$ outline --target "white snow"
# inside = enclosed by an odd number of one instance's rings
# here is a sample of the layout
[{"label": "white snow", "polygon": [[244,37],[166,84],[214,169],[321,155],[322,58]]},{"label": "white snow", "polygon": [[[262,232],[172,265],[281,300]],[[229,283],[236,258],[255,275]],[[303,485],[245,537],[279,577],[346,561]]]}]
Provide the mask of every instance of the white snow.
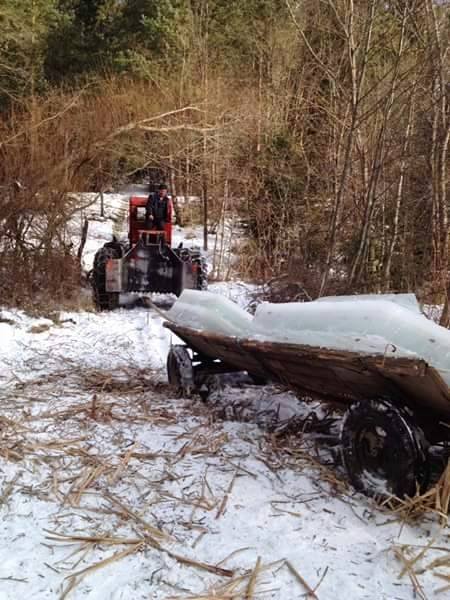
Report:
[{"label": "white snow", "polygon": [[[436,574],[449,574],[446,564],[423,569],[436,559],[450,556],[449,533],[430,518],[412,525],[399,521],[395,515],[382,512],[370,501],[345,489],[319,462],[320,444],[315,437],[299,434],[294,445],[281,451],[252,418],[275,412],[281,420],[314,413],[318,419],[325,416],[321,404],[307,404],[277,388],[228,385],[205,406],[198,399],[176,398],[166,383],[164,364],[173,335],[162,327],[162,318],[151,310],[120,310],[108,313],[72,312],[40,318],[15,310],[0,310],[0,600],[31,598],[35,600],[120,600],[184,598],[246,598],[251,574],[260,556],[262,569],[255,576],[254,598],[284,600],[307,597],[306,591],[284,561],[293,566],[321,600],[351,599],[413,600],[417,593],[393,551],[407,544],[406,557],[416,556],[427,543],[432,546],[414,566],[424,594],[430,596],[445,584]],[[225,409],[239,405],[238,397],[245,398],[243,423],[215,417],[219,403]],[[88,247],[94,251],[112,229],[108,220],[91,227]],[[244,307],[248,297],[243,284],[218,284],[215,291],[237,297]],[[188,559],[233,571],[232,578],[182,561]],[[116,560],[97,569],[85,570],[114,555]],[[164,533],[158,548],[154,528]],[[234,593],[223,595],[231,579]],[[78,541],[57,536],[79,536]],[[227,417],[237,418],[237,409]]]},{"label": "white snow", "polygon": [[22,312],[18,313],[14,327],[0,322],[0,333],[2,342],[0,348],[0,382],[8,383],[14,380],[26,381],[48,373],[69,373],[73,368],[88,369],[105,368],[106,364],[112,369],[125,369],[131,365],[139,368],[158,369],[164,365],[170,343],[170,333],[161,327],[162,318],[157,314],[142,310],[132,311],[120,310],[110,314],[82,312],[78,313],[62,313],[56,323],[46,319],[37,319],[28,317]]},{"label": "white snow", "polygon": [[[259,556],[263,565],[288,559],[312,588],[327,571],[316,595],[322,600],[336,599],[336,591],[349,598],[413,598],[413,588],[407,578],[398,579],[402,566],[393,558],[392,547],[398,544],[424,545],[435,537],[435,546],[448,547],[448,536],[432,521],[411,527],[379,511],[366,498],[349,496],[344,487],[335,490],[305,458],[304,452],[315,453],[306,435],[298,438],[298,454],[273,453],[263,431],[253,424],[211,420],[212,412],[198,401],[174,398],[168,387],[156,388],[148,383],[156,368],[156,381],[166,379],[162,367],[170,339],[156,314],[142,309],[101,314],[69,313],[61,315],[62,324],[30,317],[19,311],[2,311],[0,364],[3,381],[0,395],[3,427],[1,447],[0,520],[0,599],[15,600],[19,595],[39,599],[57,599],[72,580],[65,578],[130,547],[122,545],[57,542],[49,531],[70,535],[145,539],[142,548],[99,570],[86,573],[68,597],[76,599],[188,598],[227,584],[228,579],[183,564],[145,542],[146,524],[164,531],[172,537],[161,544],[171,553],[233,570],[237,577],[253,569]],[[245,421],[251,419],[252,403],[258,413],[280,410],[280,419],[309,412],[307,405],[267,387],[229,388],[222,392],[221,403],[231,407],[233,396],[246,395]],[[257,597],[280,599],[301,597],[305,591],[286,566],[277,563],[256,578]],[[441,585],[429,571],[418,576],[428,594]],[[441,556],[443,552],[428,550],[425,562]],[[125,388],[111,386],[111,382],[130,381]],[[124,514],[117,501],[139,518]],[[34,332],[37,325],[50,327],[40,333]],[[245,597],[246,579],[239,597]],[[131,448],[133,455],[123,463]],[[94,479],[83,488],[90,475]]]}]

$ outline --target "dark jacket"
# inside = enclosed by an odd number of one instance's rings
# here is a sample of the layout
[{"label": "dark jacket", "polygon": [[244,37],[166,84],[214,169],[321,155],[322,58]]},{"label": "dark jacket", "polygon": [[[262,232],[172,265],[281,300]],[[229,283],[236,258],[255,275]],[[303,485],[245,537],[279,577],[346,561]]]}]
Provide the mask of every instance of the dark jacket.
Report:
[{"label": "dark jacket", "polygon": [[147,220],[150,220],[150,217],[154,217],[151,221],[152,228],[163,229],[165,224],[168,220],[169,206],[169,197],[160,198],[157,193],[152,193],[154,194],[150,194],[147,203],[146,210]]}]

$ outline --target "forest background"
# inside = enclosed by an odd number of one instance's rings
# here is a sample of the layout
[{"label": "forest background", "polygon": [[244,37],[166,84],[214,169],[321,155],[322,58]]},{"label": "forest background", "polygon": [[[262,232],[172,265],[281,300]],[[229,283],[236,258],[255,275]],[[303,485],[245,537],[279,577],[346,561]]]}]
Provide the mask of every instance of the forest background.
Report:
[{"label": "forest background", "polygon": [[26,304],[37,292],[65,296],[78,286],[76,249],[67,244],[67,226],[84,201],[73,192],[104,192],[156,173],[169,182],[173,196],[201,197],[204,227],[215,230],[231,218],[246,223],[246,235],[238,251],[240,277],[256,281],[281,281],[299,284],[309,298],[335,293],[414,291],[425,301],[446,303],[442,323],[448,321],[449,243],[450,1],[423,0],[95,0],[0,0],[0,298],[3,303]]}]

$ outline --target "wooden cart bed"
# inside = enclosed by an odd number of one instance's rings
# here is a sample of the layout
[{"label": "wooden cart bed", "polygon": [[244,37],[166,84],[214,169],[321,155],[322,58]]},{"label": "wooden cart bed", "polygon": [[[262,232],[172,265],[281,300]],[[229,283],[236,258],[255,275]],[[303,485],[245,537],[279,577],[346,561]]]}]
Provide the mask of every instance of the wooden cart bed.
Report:
[{"label": "wooden cart bed", "polygon": [[257,377],[270,378],[285,384],[297,393],[308,394],[331,401],[349,404],[356,400],[381,396],[402,396],[422,410],[430,410],[440,418],[450,418],[450,395],[448,386],[439,373],[423,360],[417,358],[397,357],[330,349],[289,343],[262,341],[254,339],[230,337],[207,331],[200,331],[167,321],[163,325],[173,332],[195,353],[203,364],[219,360],[225,369],[246,371]]}]

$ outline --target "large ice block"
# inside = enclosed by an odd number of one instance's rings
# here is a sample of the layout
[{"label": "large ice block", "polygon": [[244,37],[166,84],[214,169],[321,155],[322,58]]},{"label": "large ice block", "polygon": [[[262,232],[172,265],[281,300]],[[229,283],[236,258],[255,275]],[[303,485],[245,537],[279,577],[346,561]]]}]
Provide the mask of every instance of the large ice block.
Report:
[{"label": "large ice block", "polygon": [[180,325],[204,331],[210,331],[229,336],[244,337],[250,335],[251,331],[252,316],[235,303],[223,296],[204,291],[199,291],[186,289],[168,312],[168,318]]},{"label": "large ice block", "polygon": [[253,322],[253,332],[266,339],[305,344],[355,351],[363,351],[366,344],[373,345],[373,351],[385,354],[407,355],[412,354],[423,359],[440,371],[445,380],[450,382],[450,331],[429,320],[424,316],[390,300],[366,299],[362,301],[354,300],[280,304],[263,304],[258,307]]},{"label": "large ice block", "polygon": [[312,302],[275,304],[265,303],[258,306],[254,317],[226,298],[212,293],[186,290],[168,313],[168,317],[179,325],[213,333],[249,339],[287,343],[389,356],[421,358],[437,369],[445,381],[450,385],[450,331],[432,322],[420,313],[417,302],[410,295],[390,296],[354,296],[327,298]]},{"label": "large ice block", "polygon": [[388,300],[405,307],[418,314],[423,314],[415,294],[409,293],[388,293],[386,294],[366,294],[354,295],[328,296],[319,298],[316,302],[327,302],[358,301],[365,301],[369,300],[371,301]]}]

